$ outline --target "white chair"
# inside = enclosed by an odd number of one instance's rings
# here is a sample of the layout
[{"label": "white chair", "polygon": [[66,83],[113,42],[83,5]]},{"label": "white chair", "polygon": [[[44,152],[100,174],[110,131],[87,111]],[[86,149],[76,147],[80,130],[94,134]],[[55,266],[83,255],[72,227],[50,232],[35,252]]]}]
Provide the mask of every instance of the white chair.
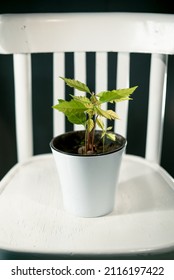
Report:
[{"label": "white chair", "polygon": [[[174,15],[131,13],[73,13],[65,14],[17,14],[0,16],[0,54],[13,54],[14,64],[16,123],[18,162],[7,174],[0,183],[0,248],[7,251],[64,255],[68,257],[79,255],[84,256],[120,255],[152,254],[172,251],[174,247],[174,182],[171,176],[160,166],[166,89],[168,55],[174,55]],[[114,211],[109,215],[95,219],[84,219],[71,216],[63,211],[59,182],[51,153],[45,155],[33,156],[31,72],[31,57],[33,53],[53,53],[53,59],[54,75],[53,79],[54,91],[54,105],[58,98],[64,98],[64,83],[57,77],[65,75],[65,52],[74,52],[74,67],[75,79],[86,82],[86,52],[96,52],[96,92],[107,88],[107,52],[117,53],[117,67],[116,88],[129,87],[129,81],[130,53],[147,53],[151,54],[148,118],[145,158],[131,155],[124,156],[116,199],[116,205]],[[128,102],[124,102],[117,105],[117,112],[123,120],[116,123],[116,131],[126,136],[127,130]],[[54,135],[64,132],[65,127],[63,114],[54,111]]]}]

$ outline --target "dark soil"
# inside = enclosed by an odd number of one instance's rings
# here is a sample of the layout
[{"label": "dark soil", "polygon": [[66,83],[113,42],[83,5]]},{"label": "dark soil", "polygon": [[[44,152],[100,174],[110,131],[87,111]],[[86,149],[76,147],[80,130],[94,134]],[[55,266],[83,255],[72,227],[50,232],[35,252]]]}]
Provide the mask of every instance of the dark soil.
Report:
[{"label": "dark soil", "polygon": [[[53,139],[50,144],[54,149],[59,151],[62,152],[75,155],[83,155],[85,154],[86,156],[90,155],[99,155],[103,154],[103,142],[101,139],[101,131],[96,131],[95,134],[95,138],[94,142],[95,144],[93,148],[94,152],[88,151],[86,155],[85,152],[85,148],[84,143],[85,135],[85,131],[75,131],[71,132],[68,132],[64,134],[58,136]],[[116,141],[112,141],[112,140],[106,138],[105,141],[104,150],[104,154],[109,153],[115,152],[115,151],[119,150],[124,147],[126,143],[126,139],[120,135],[116,133]]]}]

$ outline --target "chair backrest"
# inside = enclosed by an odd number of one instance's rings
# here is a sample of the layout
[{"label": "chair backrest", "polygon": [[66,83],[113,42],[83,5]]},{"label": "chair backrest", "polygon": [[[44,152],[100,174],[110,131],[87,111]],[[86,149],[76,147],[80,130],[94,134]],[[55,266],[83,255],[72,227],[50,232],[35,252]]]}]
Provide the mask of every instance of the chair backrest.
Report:
[{"label": "chair backrest", "polygon": [[[164,114],[166,90],[167,68],[168,54],[174,54],[174,15],[156,14],[128,13],[57,13],[53,14],[6,14],[0,16],[0,54],[13,54],[14,62],[15,93],[16,115],[16,125],[18,149],[18,160],[21,161],[32,155],[33,151],[32,137],[32,112],[31,57],[32,53],[53,53],[53,81],[54,97],[53,104],[56,104],[58,98],[65,98],[65,89],[64,82],[57,76],[65,76],[65,53],[70,52],[74,52],[74,78],[86,83],[86,55],[91,52],[95,52],[95,72],[96,92],[107,89],[108,81],[108,53],[112,52],[117,54],[116,87],[121,88],[129,87],[130,73],[130,53],[140,53],[151,54],[149,86],[149,99],[147,129],[146,148],[145,157],[150,160],[159,163],[161,152]],[[128,102],[117,103],[117,112],[122,118],[121,122],[118,121],[115,128],[118,133],[126,136],[127,130]],[[53,110],[54,118],[54,135],[59,134],[65,131],[64,115]]]}]

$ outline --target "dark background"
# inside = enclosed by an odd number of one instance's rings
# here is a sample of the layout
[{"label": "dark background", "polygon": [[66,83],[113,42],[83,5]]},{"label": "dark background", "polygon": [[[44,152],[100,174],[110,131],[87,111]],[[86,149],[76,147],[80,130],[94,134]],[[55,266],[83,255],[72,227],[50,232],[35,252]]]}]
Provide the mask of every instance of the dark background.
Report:
[{"label": "dark background", "polygon": [[164,1],[156,0],[123,0],[90,0],[86,1],[72,0],[35,0],[37,1],[31,0],[23,0],[25,1],[17,0],[8,0],[4,1],[2,0],[0,6],[0,13],[22,13],[33,12],[31,13],[40,12],[99,12],[142,12],[165,13],[173,13],[174,10],[172,1],[168,0]]},{"label": "dark background", "polygon": [[[146,0],[93,0],[81,1],[77,0],[71,1],[58,0],[22,1],[9,0],[4,1],[0,1],[0,14],[5,13],[21,13],[52,12],[136,12],[173,13],[172,1]],[[49,54],[35,55],[32,56],[33,71],[33,102],[34,106],[33,110],[34,126],[34,153],[37,154],[50,152],[48,143],[52,137],[52,130],[51,126],[52,118],[52,56]],[[4,176],[7,171],[16,163],[17,159],[16,153],[15,132],[14,99],[14,89],[12,63],[12,56],[8,55],[4,56],[0,55],[0,179]],[[141,94],[134,99],[134,107],[130,104],[129,114],[130,118],[128,126],[128,145],[127,152],[143,156],[144,152],[146,129],[146,118],[141,114],[147,110],[148,96],[148,76],[147,74],[150,61],[150,55],[139,55],[136,58],[133,53],[131,56],[131,85],[140,85],[139,92]],[[162,154],[161,165],[174,177],[173,155],[172,152],[174,140],[174,116],[173,112],[174,104],[174,95],[172,89],[174,86],[173,76],[174,70],[174,60],[172,56],[169,56],[169,69],[171,73],[168,78],[165,121],[164,132],[166,135],[163,140],[163,150]],[[37,255],[31,256],[25,253],[21,258],[21,254],[11,254],[9,258],[14,259],[20,258],[25,259],[34,258],[44,258]],[[71,54],[67,54],[67,63],[71,64],[72,58]],[[173,254],[163,255],[163,258],[173,258]],[[94,58],[92,53],[90,59],[92,65]],[[162,257],[159,255],[151,258],[157,259]],[[93,84],[89,77],[89,83]],[[135,145],[136,138],[138,141]],[[111,62],[113,57],[110,57]],[[54,256],[49,257],[54,259]]]}]

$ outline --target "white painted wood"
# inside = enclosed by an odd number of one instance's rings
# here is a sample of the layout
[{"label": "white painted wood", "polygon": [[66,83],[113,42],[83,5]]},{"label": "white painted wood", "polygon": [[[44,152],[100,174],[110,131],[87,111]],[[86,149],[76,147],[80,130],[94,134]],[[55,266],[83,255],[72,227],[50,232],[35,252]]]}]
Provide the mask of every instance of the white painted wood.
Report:
[{"label": "white painted wood", "polygon": [[97,52],[96,55],[96,93],[99,93],[101,91],[107,90],[108,87],[107,82],[107,72],[108,68],[107,59],[107,53],[105,52]]},{"label": "white painted wood", "polygon": [[27,54],[14,54],[14,71],[15,93],[15,97],[16,129],[17,143],[18,161],[22,161],[29,157],[33,154],[33,145],[32,122],[32,103],[31,80],[31,58],[30,54],[26,55]]},{"label": "white painted wood", "polygon": [[[75,52],[74,55],[74,77],[75,79],[80,81],[86,84],[86,56],[85,52]],[[74,125],[74,130],[84,130],[84,126],[80,125]],[[75,89],[74,92],[75,95],[85,95],[85,93],[83,93]]]},{"label": "white painted wood", "polygon": [[[127,88],[131,85],[129,85],[130,73],[130,54],[128,53],[118,53],[117,60],[117,88]],[[115,123],[115,131],[125,137],[127,137],[127,131],[128,111],[128,101],[124,101],[116,104],[116,111],[120,118],[120,120],[116,120]]]},{"label": "white painted wood", "polygon": [[161,152],[162,140],[163,129],[164,115],[165,105],[166,93],[167,71],[167,56],[159,54],[153,54],[151,58],[150,84],[149,93],[148,119],[147,131],[146,148],[146,157],[147,159],[157,163],[160,163]]},{"label": "white painted wood", "polygon": [[94,254],[98,255],[107,254],[131,254],[150,253],[172,251],[174,247],[174,180],[161,168],[157,164],[153,164],[139,157],[128,156],[124,156],[119,184],[116,194],[116,199],[114,211],[109,215],[95,219],[74,217],[63,210],[61,193],[59,181],[52,155],[45,155],[32,158],[26,162],[15,166],[3,180],[0,185],[0,248],[14,251],[64,254],[69,257],[79,254]]},{"label": "white painted wood", "polygon": [[[62,53],[54,53],[53,56],[53,105],[55,105],[58,103],[58,99],[65,99],[65,83],[58,77],[64,77],[65,75],[65,57],[64,53],[60,52]],[[56,136],[65,132],[65,119],[64,114],[60,112],[57,110],[53,109],[53,132],[54,136]]]},{"label": "white painted wood", "polygon": [[[17,14],[10,15],[6,14],[0,16],[0,52],[3,53],[53,52],[76,51],[105,51],[131,52],[160,53],[166,53],[170,54],[174,53],[174,15],[166,14],[144,13],[116,13],[73,13]],[[73,40],[69,39],[73,36]]]},{"label": "white painted wood", "polygon": [[[75,52],[74,55],[74,77],[75,79],[80,81],[84,83],[86,83],[86,53],[84,52]],[[79,95],[79,91],[75,89],[75,95]]]}]

